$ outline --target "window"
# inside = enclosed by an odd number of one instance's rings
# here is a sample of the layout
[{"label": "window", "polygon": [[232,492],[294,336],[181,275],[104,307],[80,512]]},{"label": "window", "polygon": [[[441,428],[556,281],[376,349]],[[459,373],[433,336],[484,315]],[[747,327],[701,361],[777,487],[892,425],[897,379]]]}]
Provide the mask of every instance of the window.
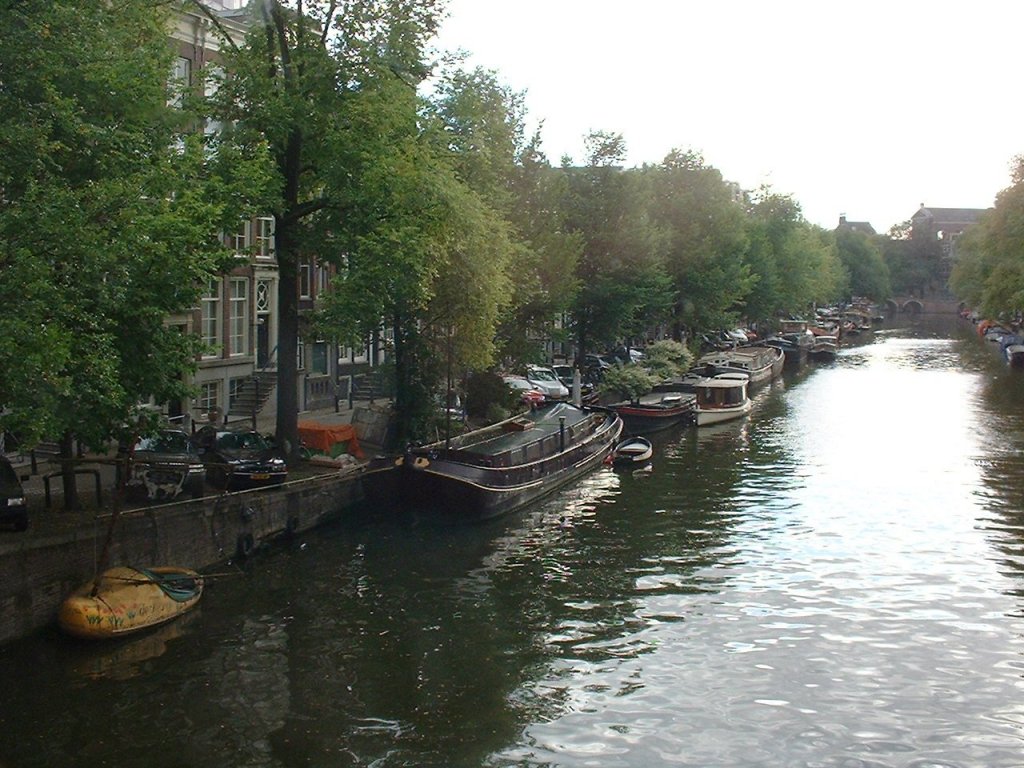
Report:
[{"label": "window", "polygon": [[297,340],[297,348],[296,352],[297,356],[297,370],[305,370],[305,343],[301,338]]},{"label": "window", "polygon": [[246,219],[241,221],[238,228],[233,235],[229,244],[237,254],[244,254],[248,251],[249,243],[250,221]]},{"label": "window", "polygon": [[[219,67],[209,65],[205,68],[204,75],[204,95],[209,103],[216,95],[221,81],[223,77],[223,70]],[[205,122],[204,129],[205,136],[209,137],[220,132],[223,125],[220,121],[208,118]]]},{"label": "window", "polygon": [[256,308],[257,312],[265,313],[270,311],[271,307],[271,285],[269,281],[263,280],[257,281],[256,300]]},{"label": "window", "polygon": [[237,398],[242,391],[248,379],[247,377],[243,377],[239,378],[233,378],[229,380],[229,410],[235,410],[237,403]]},{"label": "window", "polygon": [[244,278],[233,278],[230,282],[229,340],[230,346],[230,353],[234,356],[249,354],[249,332],[248,280]]},{"label": "window", "polygon": [[203,343],[207,348],[203,353],[203,357],[217,357],[220,340],[221,305],[221,284],[219,280],[211,280],[201,301],[201,335]]},{"label": "window", "polygon": [[172,107],[180,109],[183,105],[184,96],[191,84],[191,73],[192,63],[190,59],[183,57],[177,57],[173,64],[169,86],[169,92],[168,105]]},{"label": "window", "polygon": [[311,298],[312,294],[312,266],[310,262],[306,261],[299,265],[299,290],[301,298]]},{"label": "window", "polygon": [[258,258],[270,259],[274,257],[274,217],[261,217],[256,219],[255,224],[255,238],[256,254]]},{"label": "window", "polygon": [[315,374],[321,374],[326,375],[328,372],[328,359],[327,352],[328,346],[325,341],[319,340],[313,343],[311,367],[311,372]]},{"label": "window", "polygon": [[197,404],[200,410],[205,413],[209,413],[218,407],[219,399],[220,382],[215,381],[213,382],[206,382],[201,385],[199,399]]}]

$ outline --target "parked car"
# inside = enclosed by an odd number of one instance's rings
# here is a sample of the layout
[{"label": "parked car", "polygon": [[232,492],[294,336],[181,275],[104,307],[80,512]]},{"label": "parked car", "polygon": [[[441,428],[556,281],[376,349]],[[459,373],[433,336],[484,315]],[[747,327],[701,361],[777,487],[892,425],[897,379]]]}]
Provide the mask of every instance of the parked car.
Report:
[{"label": "parked car", "polygon": [[207,470],[207,479],[211,486],[224,490],[283,483],[287,478],[287,465],[274,446],[263,436],[252,430],[234,431],[221,429],[208,425],[197,432],[194,439]]},{"label": "parked car", "polygon": [[0,523],[11,525],[15,531],[25,531],[28,526],[28,510],[25,495],[19,478],[9,460],[5,456],[0,456]]},{"label": "parked car", "polygon": [[592,353],[585,356],[585,367],[589,369],[596,369],[603,371],[612,367],[614,363],[607,355],[594,354]]},{"label": "parked car", "polygon": [[507,375],[502,377],[504,382],[513,392],[518,398],[521,404],[529,406],[531,409],[545,402],[546,398],[545,394],[536,388],[524,377]]},{"label": "parked car", "polygon": [[569,396],[569,390],[558,378],[553,369],[543,366],[527,365],[526,379],[535,388],[544,393],[549,400],[566,400]]},{"label": "parked car", "polygon": [[[551,367],[561,382],[566,386],[571,396],[575,370],[574,366],[568,365],[556,365]],[[589,396],[594,390],[594,386],[592,382],[585,372],[581,372],[581,396],[585,398]]]},{"label": "parked car", "polygon": [[132,469],[127,482],[128,491],[136,496],[143,496],[151,500],[171,500],[184,493],[196,499],[203,495],[206,478],[206,468],[195,445],[184,431],[165,429],[154,435],[140,439],[134,447]]}]

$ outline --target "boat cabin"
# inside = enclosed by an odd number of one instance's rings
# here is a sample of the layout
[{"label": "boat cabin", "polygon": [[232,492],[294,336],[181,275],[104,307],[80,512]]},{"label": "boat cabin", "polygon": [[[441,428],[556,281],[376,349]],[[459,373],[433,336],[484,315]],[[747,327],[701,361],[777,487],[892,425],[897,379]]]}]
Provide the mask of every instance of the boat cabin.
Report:
[{"label": "boat cabin", "polygon": [[711,377],[706,377],[699,380],[696,385],[697,406],[704,409],[729,408],[742,405],[747,399],[747,385],[750,377],[740,373],[724,373]]}]

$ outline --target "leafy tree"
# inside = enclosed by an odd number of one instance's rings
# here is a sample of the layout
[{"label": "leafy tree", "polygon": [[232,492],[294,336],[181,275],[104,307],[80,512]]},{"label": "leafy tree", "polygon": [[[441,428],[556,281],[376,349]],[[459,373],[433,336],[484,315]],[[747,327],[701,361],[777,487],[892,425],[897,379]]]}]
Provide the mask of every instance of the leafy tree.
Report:
[{"label": "leafy tree", "polygon": [[[416,157],[405,139],[416,118],[415,86],[426,76],[422,48],[435,29],[441,6],[432,0],[397,0],[387,3],[359,0],[340,4],[329,0],[293,3],[269,0],[261,4],[243,46],[235,46],[227,39],[226,76],[217,89],[215,115],[225,123],[224,142],[248,144],[265,143],[274,167],[276,196],[267,204],[275,219],[275,243],[279,273],[278,292],[279,334],[278,345],[277,436],[290,452],[297,452],[297,343],[299,334],[298,285],[299,265],[310,258],[349,269],[369,263],[371,254],[396,251],[403,268],[364,303],[371,309],[382,292],[391,296],[393,307],[416,299],[431,269],[422,257],[419,223],[388,222],[388,226],[365,227],[374,210],[357,210],[374,202],[352,190],[352,174],[365,168],[367,155],[385,161],[385,167],[408,169]],[[379,187],[387,183],[378,170],[373,180],[388,202],[396,196],[405,201],[422,178],[414,172],[412,182],[396,179],[397,193]],[[398,134],[406,143],[397,146],[394,157],[384,144]],[[410,296],[395,294],[396,281],[409,290]],[[350,218],[356,219],[355,233],[344,234]],[[382,135],[364,131],[367,126],[383,127]],[[354,247],[338,248],[341,240]]]},{"label": "leafy tree", "polygon": [[1016,158],[1011,178],[1012,184],[998,195],[993,209],[985,213],[978,223],[967,230],[958,241],[958,259],[953,268],[949,283],[957,296],[988,317],[1017,316],[1024,307],[1024,156]]},{"label": "leafy tree", "polygon": [[568,180],[568,196],[565,206],[568,226],[583,238],[583,250],[577,264],[576,275],[580,286],[571,312],[577,343],[577,353],[581,358],[593,345],[603,346],[644,331],[647,326],[666,316],[671,303],[671,286],[663,264],[664,238],[649,216],[651,189],[638,172],[623,172],[618,165],[625,156],[625,144],[620,135],[596,132],[587,137],[588,165],[582,168],[563,168]]},{"label": "leafy tree", "polygon": [[[165,322],[168,317],[196,306],[199,290],[222,266],[225,254],[215,235],[238,215],[237,201],[245,199],[237,182],[249,166],[231,153],[211,154],[196,136],[180,137],[192,129],[189,114],[168,107],[170,62],[165,6],[133,0],[114,5],[100,0],[42,2],[27,0],[0,9],[6,44],[0,48],[0,191],[0,302],[0,389],[4,400],[0,428],[14,430],[28,446],[47,435],[61,435],[63,458],[71,459],[73,437],[98,448],[133,420],[135,407],[152,396],[158,403],[186,395],[182,377],[194,366],[199,342]],[[65,472],[65,505],[78,505],[73,474]],[[235,169],[230,176],[218,176],[217,169]]]},{"label": "leafy tree", "polygon": [[940,243],[931,233],[926,234],[914,233],[910,220],[892,226],[887,238],[880,240],[883,256],[890,273],[890,280],[893,293],[915,295],[923,297],[928,290],[942,283],[942,253]]},{"label": "leafy tree", "polygon": [[891,293],[888,268],[883,260],[881,252],[874,239],[865,233],[847,229],[840,229],[835,234],[838,255],[849,275],[849,287],[852,295],[869,297],[877,301],[886,299]]},{"label": "leafy tree", "polygon": [[673,150],[659,166],[645,168],[645,173],[652,177],[654,206],[652,219],[666,238],[666,268],[676,290],[673,308],[674,336],[680,337],[684,329],[699,330],[731,326],[738,320],[745,301],[758,278],[744,260],[747,244],[743,208],[736,200],[735,190],[724,182],[719,171],[707,165],[698,153]]}]

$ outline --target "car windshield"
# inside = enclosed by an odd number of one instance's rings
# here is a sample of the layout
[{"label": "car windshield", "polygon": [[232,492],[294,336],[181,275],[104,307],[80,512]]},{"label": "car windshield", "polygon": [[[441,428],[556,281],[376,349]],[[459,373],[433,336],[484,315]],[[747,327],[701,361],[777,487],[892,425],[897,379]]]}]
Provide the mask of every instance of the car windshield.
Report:
[{"label": "car windshield", "polygon": [[261,450],[269,447],[267,443],[263,437],[257,433],[253,432],[244,432],[236,433],[228,432],[220,435],[217,440],[217,447],[229,449],[252,449]]},{"label": "car windshield", "polygon": [[541,381],[554,381],[556,378],[552,372],[542,369],[535,369],[530,372],[530,378]]},{"label": "car windshield", "polygon": [[144,438],[138,442],[135,448],[136,451],[150,451],[156,453],[168,453],[183,454],[189,452],[190,446],[187,436],[183,433],[168,432],[152,437]]}]

